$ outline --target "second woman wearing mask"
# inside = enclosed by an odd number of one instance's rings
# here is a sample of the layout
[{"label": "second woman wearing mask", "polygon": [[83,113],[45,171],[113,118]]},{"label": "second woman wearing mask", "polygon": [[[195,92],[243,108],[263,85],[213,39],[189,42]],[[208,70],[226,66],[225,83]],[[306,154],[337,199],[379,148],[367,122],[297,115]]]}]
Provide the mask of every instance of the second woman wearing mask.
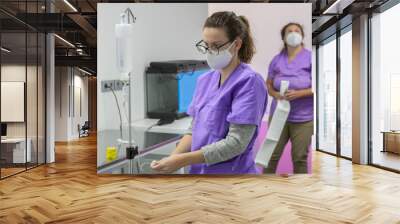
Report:
[{"label": "second woman wearing mask", "polygon": [[[275,110],[278,100],[284,99],[289,101],[291,109],[277,145],[273,152],[267,168],[263,171],[266,173],[275,173],[280,158],[289,139],[292,144],[292,151],[291,151],[294,169],[294,173],[307,173],[307,165],[308,149],[311,142],[313,131],[313,97],[312,86],[311,63],[311,52],[303,47],[304,32],[302,26],[296,23],[289,23],[282,28],[281,33],[281,37],[284,42],[284,49],[277,55],[273,59],[269,66],[268,72],[267,85],[269,95],[273,97],[273,101],[271,107],[271,116]],[[289,88],[283,97],[279,94],[280,87],[280,83],[284,80],[289,81]]]}]

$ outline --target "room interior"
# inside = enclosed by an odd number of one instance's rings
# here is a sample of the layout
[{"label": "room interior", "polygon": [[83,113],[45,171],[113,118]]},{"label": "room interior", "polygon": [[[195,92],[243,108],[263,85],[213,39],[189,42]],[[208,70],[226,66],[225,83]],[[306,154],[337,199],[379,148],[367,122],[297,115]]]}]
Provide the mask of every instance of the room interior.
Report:
[{"label": "room interior", "polygon": [[[312,43],[316,89],[316,108],[315,147],[312,151],[312,175],[274,176],[208,177],[141,176],[135,177],[121,175],[97,174],[98,159],[97,144],[107,139],[97,138],[97,127],[104,127],[106,121],[118,122],[118,117],[98,113],[97,108],[116,106],[97,104],[100,92],[97,47],[103,44],[98,38],[97,16],[99,3],[168,2],[164,1],[65,0],[61,1],[35,0],[2,0],[0,4],[0,101],[1,138],[0,151],[0,201],[0,223],[47,222],[85,222],[111,223],[115,222],[162,223],[232,223],[398,223],[400,219],[399,182],[400,165],[399,102],[396,97],[400,90],[400,67],[396,60],[398,29],[393,29],[399,20],[400,4],[394,0],[343,1],[337,0],[285,1],[281,0],[255,1],[236,1],[246,3],[312,3]],[[184,118],[167,125],[152,127],[159,132],[184,133],[187,124]],[[154,120],[145,118],[134,123],[136,129],[143,129],[154,124]],[[88,137],[80,136],[85,121],[90,123]],[[145,116],[145,111],[134,108],[135,115]],[[107,58],[99,66],[106,66]]]}]

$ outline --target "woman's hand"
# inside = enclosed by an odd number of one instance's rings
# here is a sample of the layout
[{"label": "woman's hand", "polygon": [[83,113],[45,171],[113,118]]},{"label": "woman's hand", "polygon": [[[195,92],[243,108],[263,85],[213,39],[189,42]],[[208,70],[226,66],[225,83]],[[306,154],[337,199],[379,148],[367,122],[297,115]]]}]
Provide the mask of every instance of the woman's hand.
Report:
[{"label": "woman's hand", "polygon": [[174,154],[157,161],[152,161],[150,165],[152,169],[161,173],[172,173],[181,168],[185,166],[184,161],[183,154]]},{"label": "woman's hand", "polygon": [[275,91],[273,92],[272,92],[271,96],[277,100],[282,100],[286,98],[280,94],[280,92]]},{"label": "woman's hand", "polygon": [[289,101],[304,97],[305,95],[303,90],[287,90],[287,92],[285,94],[284,98]]},{"label": "woman's hand", "polygon": [[284,99],[284,96],[280,95],[280,92],[275,90],[273,84],[273,80],[271,79],[267,79],[266,84],[268,91],[269,95],[275,99],[277,100],[281,100]]},{"label": "woman's hand", "polygon": [[202,149],[191,152],[177,154],[173,154],[168,157],[164,158],[159,161],[154,161],[149,165],[152,169],[161,173],[171,173],[181,168],[189,165],[194,164],[204,163],[205,161],[203,154],[203,150],[200,150]]}]

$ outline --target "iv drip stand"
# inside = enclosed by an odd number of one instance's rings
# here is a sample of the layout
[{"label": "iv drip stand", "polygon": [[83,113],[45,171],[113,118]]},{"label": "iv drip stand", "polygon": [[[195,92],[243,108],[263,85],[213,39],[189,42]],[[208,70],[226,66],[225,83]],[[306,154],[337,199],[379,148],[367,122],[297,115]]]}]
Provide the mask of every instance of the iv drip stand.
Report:
[{"label": "iv drip stand", "polygon": [[[132,126],[131,128],[132,122],[132,74],[130,71],[128,74],[128,90],[129,94],[128,99],[129,103],[128,108],[129,113],[128,116],[128,134],[129,138],[128,142],[128,146],[126,149],[126,156],[129,161],[129,168],[131,175],[134,171],[133,170],[133,163],[134,159],[138,154],[138,145],[134,146],[132,142]],[[124,13],[127,17],[127,22],[128,24],[135,23],[136,19],[136,18],[133,14],[130,8],[127,8],[124,12]],[[130,18],[132,18],[132,23],[130,19]]]},{"label": "iv drip stand", "polygon": [[129,98],[128,96],[129,104],[128,109],[129,113],[128,117],[129,129],[129,146],[132,147],[132,132],[131,127],[132,119],[131,115],[132,117],[132,107],[131,103],[132,105],[131,98],[131,85],[132,87],[131,82],[132,84],[131,76],[131,72],[128,73],[129,83],[128,81],[129,89]]},{"label": "iv drip stand", "polygon": [[[128,75],[128,79],[129,79],[128,83],[129,87],[129,94],[128,101],[129,99],[128,112],[129,110],[128,119],[128,133],[129,139],[128,143],[129,147],[127,149],[128,152],[130,148],[131,150],[132,148],[132,137],[131,124],[132,126],[131,120],[132,112],[132,108],[131,103],[132,105],[131,98],[131,86],[132,88],[131,81],[131,72],[129,72]],[[132,168],[133,164],[133,158],[131,158],[129,164],[129,169],[131,173],[133,172]],[[128,156],[130,155],[129,151],[128,154],[127,152]]]}]

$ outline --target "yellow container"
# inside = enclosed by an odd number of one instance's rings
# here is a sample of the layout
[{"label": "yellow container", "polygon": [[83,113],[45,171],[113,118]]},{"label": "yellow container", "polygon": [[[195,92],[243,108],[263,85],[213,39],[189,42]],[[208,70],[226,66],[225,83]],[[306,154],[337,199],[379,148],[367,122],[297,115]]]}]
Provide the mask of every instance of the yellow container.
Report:
[{"label": "yellow container", "polygon": [[107,162],[110,162],[117,159],[118,155],[117,150],[115,147],[107,147],[106,150],[106,158]]}]

